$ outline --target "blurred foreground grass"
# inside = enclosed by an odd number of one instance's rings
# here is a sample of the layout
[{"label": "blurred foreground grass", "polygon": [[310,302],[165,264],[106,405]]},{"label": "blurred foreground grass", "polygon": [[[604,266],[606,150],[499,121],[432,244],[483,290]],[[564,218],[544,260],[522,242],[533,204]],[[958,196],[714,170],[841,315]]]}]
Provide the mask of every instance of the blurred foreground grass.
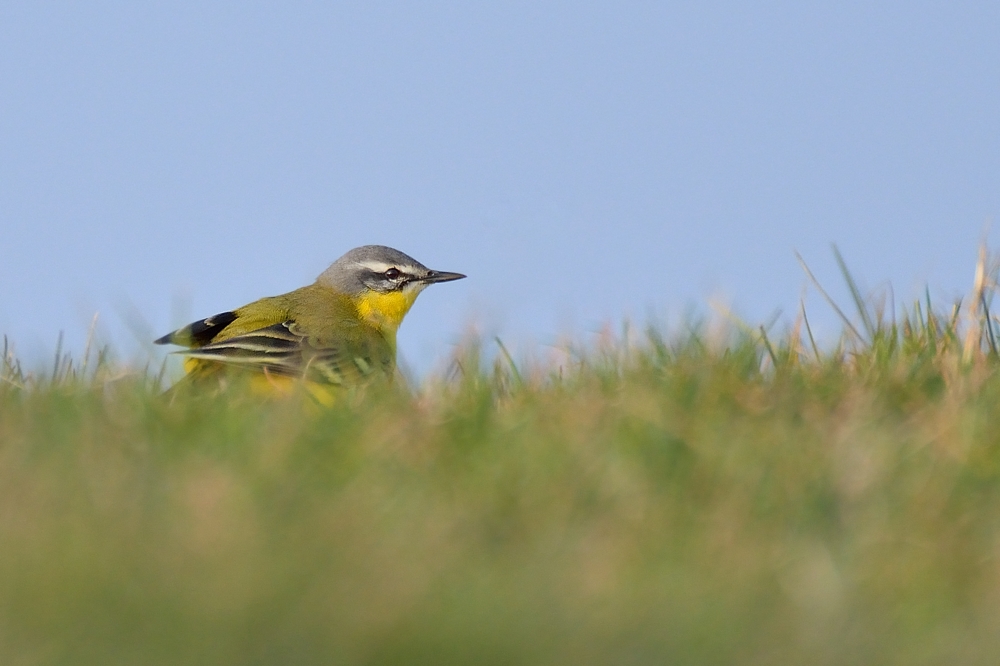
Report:
[{"label": "blurred foreground grass", "polygon": [[471,346],[458,353],[452,375],[413,389],[400,386],[349,396],[329,410],[295,398],[265,403],[239,392],[166,401],[153,373],[119,374],[107,361],[77,369],[62,358],[50,376],[28,376],[8,353],[0,380],[0,664],[880,664],[994,664],[1000,651],[1000,386],[990,302],[997,270],[983,255],[972,296],[955,309],[937,313],[925,302],[888,315],[860,299],[837,347],[817,349],[804,319],[780,336],[742,326],[608,341],[554,363],[515,368],[503,354],[491,365]]}]

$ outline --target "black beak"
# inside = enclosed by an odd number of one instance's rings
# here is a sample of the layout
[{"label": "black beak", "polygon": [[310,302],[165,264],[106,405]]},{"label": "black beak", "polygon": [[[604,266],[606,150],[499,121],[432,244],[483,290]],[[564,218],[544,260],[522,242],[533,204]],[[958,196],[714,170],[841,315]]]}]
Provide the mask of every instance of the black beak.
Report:
[{"label": "black beak", "polygon": [[468,277],[465,275],[460,273],[430,270],[424,277],[420,278],[420,282],[431,283],[435,283],[452,281]]}]

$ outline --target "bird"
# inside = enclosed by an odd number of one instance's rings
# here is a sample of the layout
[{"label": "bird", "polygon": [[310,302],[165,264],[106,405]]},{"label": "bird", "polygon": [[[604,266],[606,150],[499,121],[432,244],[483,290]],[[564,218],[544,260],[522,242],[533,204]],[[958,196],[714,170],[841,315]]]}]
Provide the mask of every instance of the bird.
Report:
[{"label": "bird", "polygon": [[173,344],[186,348],[175,353],[185,355],[186,384],[200,385],[213,381],[223,384],[234,375],[253,378],[256,385],[289,391],[290,380],[305,380],[310,387],[323,387],[318,392],[309,388],[321,402],[329,402],[328,387],[357,387],[380,377],[391,379],[395,371],[397,330],[420,292],[429,285],[463,279],[465,274],[430,269],[403,252],[383,245],[365,245],[348,251],[321,273],[313,284],[276,296],[262,298],[246,305],[193,322],[154,341],[158,345]]}]

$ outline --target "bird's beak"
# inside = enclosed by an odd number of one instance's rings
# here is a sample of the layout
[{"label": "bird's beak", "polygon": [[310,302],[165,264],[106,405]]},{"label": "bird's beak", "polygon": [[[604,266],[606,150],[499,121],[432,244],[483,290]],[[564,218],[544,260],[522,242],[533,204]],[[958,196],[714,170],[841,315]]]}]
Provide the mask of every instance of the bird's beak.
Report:
[{"label": "bird's beak", "polygon": [[428,284],[451,281],[461,279],[467,277],[466,275],[460,273],[440,271],[431,270],[424,277],[420,278],[420,281]]}]

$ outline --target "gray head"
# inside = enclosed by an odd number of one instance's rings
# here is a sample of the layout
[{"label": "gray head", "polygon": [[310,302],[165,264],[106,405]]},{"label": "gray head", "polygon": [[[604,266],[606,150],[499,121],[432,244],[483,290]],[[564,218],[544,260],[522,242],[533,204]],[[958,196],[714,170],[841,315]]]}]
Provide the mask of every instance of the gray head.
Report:
[{"label": "gray head", "polygon": [[349,295],[359,295],[367,291],[385,293],[400,291],[416,294],[430,284],[455,280],[467,277],[463,274],[432,270],[404,253],[386,246],[376,245],[366,245],[351,250],[338,259],[318,277],[318,282]]}]

